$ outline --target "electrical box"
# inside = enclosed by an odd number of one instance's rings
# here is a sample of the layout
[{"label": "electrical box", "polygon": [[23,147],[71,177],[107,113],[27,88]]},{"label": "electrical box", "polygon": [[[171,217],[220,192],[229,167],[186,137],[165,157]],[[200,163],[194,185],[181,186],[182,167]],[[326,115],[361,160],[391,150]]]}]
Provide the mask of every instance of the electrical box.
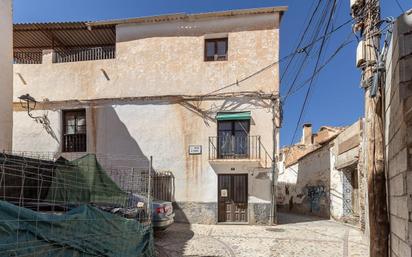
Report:
[{"label": "electrical box", "polygon": [[366,41],[362,40],[358,43],[356,54],[356,67],[360,67],[364,64],[366,60],[365,59],[365,42]]},{"label": "electrical box", "polygon": [[363,5],[363,0],[350,0],[350,8],[353,10],[357,9],[361,6]]},{"label": "electrical box", "polygon": [[358,12],[360,12],[360,8],[364,5],[364,1],[362,0],[350,0],[350,6],[351,14],[353,18],[359,17],[360,13]]}]

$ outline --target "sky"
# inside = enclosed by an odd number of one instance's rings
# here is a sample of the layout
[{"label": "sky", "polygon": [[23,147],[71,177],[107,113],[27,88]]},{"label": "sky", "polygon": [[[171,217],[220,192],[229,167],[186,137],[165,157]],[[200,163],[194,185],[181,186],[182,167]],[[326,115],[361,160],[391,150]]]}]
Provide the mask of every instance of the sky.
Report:
[{"label": "sky", "polygon": [[[70,21],[88,21],[147,16],[171,13],[196,13],[225,10],[277,6],[285,5],[289,8],[282,20],[280,31],[280,57],[285,56],[294,51],[312,6],[315,0],[190,0],[152,0],[148,1],[138,0],[14,0],[14,23],[37,22]],[[294,138],[296,126],[308,84],[289,98],[283,106],[283,122],[280,134],[280,142],[282,146],[290,144],[300,139],[301,133],[301,123],[311,123],[315,132],[322,126],[344,126],[352,124],[363,115],[363,90],[359,86],[360,72],[355,66],[356,40],[343,49],[321,72],[313,84],[308,102],[297,132]],[[392,16],[397,17],[402,13],[401,9],[406,10],[412,8],[412,2],[408,0],[398,0],[400,8],[395,0],[381,0],[382,17]],[[330,54],[339,45],[344,41],[351,30],[350,24],[333,34],[327,46],[326,52]],[[339,4],[336,20],[337,25],[341,24],[351,18],[349,8],[349,0],[338,0]],[[284,95],[292,80],[285,75],[285,79],[281,81],[281,95]],[[307,79],[310,75],[310,64],[308,68],[302,75],[302,81]],[[280,63],[281,73],[286,67],[285,63]]]}]

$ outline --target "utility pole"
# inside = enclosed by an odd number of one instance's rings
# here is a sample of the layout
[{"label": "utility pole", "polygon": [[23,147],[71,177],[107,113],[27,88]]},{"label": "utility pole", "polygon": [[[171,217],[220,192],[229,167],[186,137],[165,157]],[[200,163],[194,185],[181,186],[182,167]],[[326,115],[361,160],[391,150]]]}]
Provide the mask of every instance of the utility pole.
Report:
[{"label": "utility pole", "polygon": [[387,207],[386,184],[384,157],[384,122],[383,124],[384,109],[382,105],[382,82],[378,76],[374,76],[378,68],[378,61],[380,42],[380,4],[379,0],[351,0],[352,14],[358,23],[354,25],[355,30],[360,30],[363,41],[361,41],[362,57],[361,65],[357,59],[357,64],[362,70],[362,80],[361,84],[365,91],[365,122],[364,135],[366,138],[364,148],[366,152],[364,164],[367,173],[370,240],[370,257],[388,257],[388,242],[389,228]]},{"label": "utility pole", "polygon": [[277,173],[277,132],[278,124],[276,115],[278,114],[277,112],[279,104],[277,96],[272,96],[271,100],[272,106],[272,121],[273,131],[272,129],[273,137],[273,142],[272,161],[272,165],[271,169],[272,169],[271,198],[271,217],[270,221],[271,225],[276,225],[277,223],[277,206],[276,199],[277,192],[276,184],[278,171]]}]

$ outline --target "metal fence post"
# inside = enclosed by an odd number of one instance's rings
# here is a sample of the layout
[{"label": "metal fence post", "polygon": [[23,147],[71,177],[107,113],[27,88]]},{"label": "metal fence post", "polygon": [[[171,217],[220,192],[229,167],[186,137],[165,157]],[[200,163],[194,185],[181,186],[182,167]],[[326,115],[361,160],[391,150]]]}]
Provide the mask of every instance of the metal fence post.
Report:
[{"label": "metal fence post", "polygon": [[149,221],[151,220],[151,216],[152,210],[151,211],[152,206],[151,201],[151,178],[152,172],[153,156],[150,156],[149,164],[148,177],[148,217]]}]

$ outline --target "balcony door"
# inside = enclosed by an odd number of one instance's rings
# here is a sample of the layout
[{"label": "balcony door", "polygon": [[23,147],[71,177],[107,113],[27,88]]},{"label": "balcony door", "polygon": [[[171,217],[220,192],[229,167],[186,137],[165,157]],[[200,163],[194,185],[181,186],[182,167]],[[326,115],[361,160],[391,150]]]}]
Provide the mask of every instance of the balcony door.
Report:
[{"label": "balcony door", "polygon": [[225,121],[218,121],[218,154],[219,158],[223,159],[228,158],[248,158],[249,152],[249,138],[250,124],[250,120],[227,120]]}]

